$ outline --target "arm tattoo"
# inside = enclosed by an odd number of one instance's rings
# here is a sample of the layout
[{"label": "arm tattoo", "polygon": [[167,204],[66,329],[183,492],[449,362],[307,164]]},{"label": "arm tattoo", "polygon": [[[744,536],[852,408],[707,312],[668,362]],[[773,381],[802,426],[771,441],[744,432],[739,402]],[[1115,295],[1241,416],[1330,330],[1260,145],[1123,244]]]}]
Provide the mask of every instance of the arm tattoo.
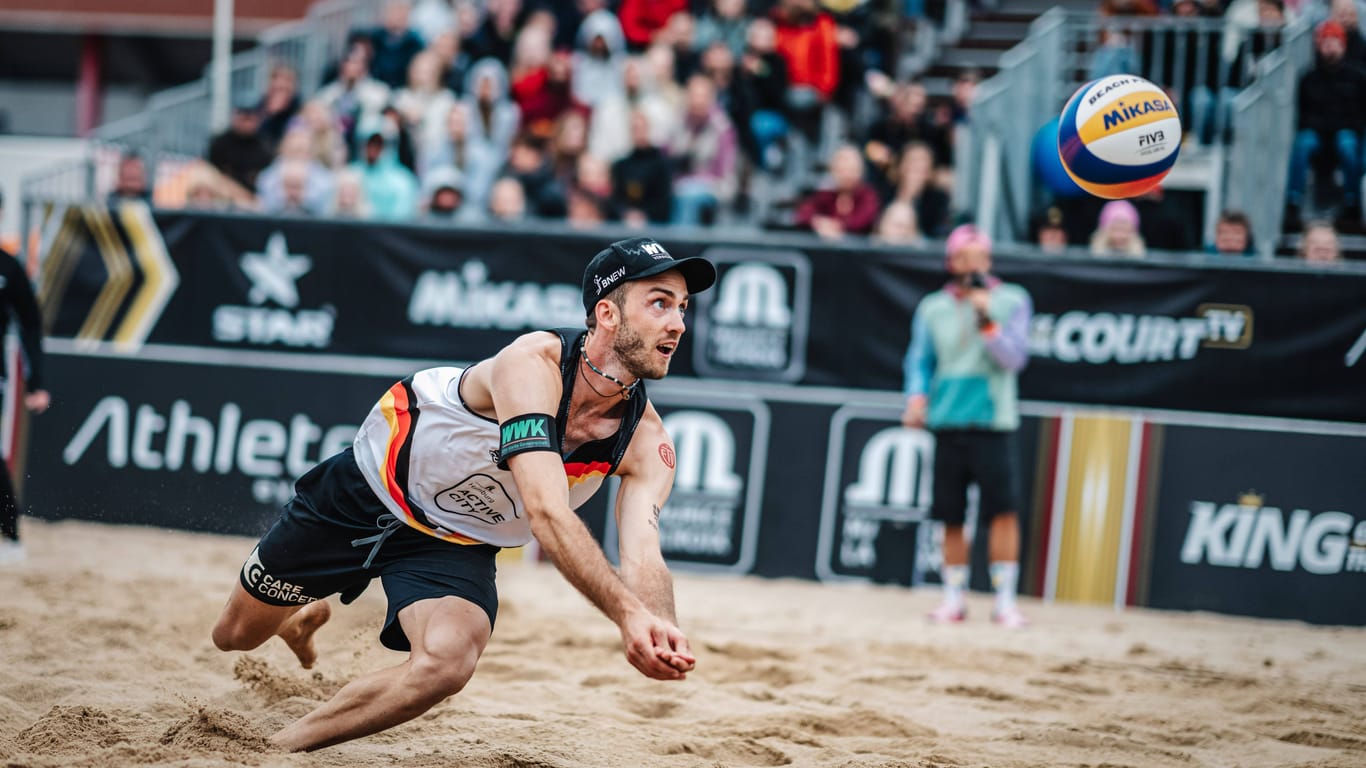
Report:
[{"label": "arm tattoo", "polygon": [[659,521],[662,510],[658,505],[652,505],[652,514],[649,520],[650,525],[657,531],[659,528]]}]

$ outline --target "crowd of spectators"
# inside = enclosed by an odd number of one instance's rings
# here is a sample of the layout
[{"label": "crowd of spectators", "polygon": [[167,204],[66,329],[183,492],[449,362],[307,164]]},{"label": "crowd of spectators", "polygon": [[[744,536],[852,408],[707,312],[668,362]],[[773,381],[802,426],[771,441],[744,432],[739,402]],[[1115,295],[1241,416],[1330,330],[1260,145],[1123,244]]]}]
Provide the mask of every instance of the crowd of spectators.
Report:
[{"label": "crowd of spectators", "polygon": [[[377,29],[356,30],[317,90],[305,95],[289,66],[275,66],[262,96],[235,104],[228,129],[212,139],[206,157],[216,172],[197,168],[186,202],[200,208],[249,208],[273,214],[401,221],[492,222],[548,219],[584,228],[610,221],[632,226],[729,224],[808,231],[827,239],[858,235],[889,243],[921,243],[972,215],[951,206],[954,153],[960,126],[967,122],[978,73],[965,70],[945,95],[933,99],[922,81],[892,78],[905,28],[871,11],[877,3],[806,0],[415,0],[387,0]],[[1161,81],[1180,102],[1190,144],[1229,141],[1231,99],[1250,79],[1257,60],[1276,45],[1288,18],[1322,18],[1315,37],[1319,60],[1299,88],[1300,125],[1291,162],[1287,224],[1297,227],[1309,172],[1319,198],[1339,190],[1336,221],[1319,204],[1308,217],[1319,240],[1325,227],[1351,230],[1360,217],[1361,124],[1366,118],[1366,53],[1352,0],[1321,6],[1314,0],[1172,0],[1162,8],[1148,0],[1103,0],[1102,17],[1219,17],[1223,25],[1157,27],[1139,33],[1103,31],[1090,74],[1137,70]],[[1151,249],[1253,255],[1252,228],[1244,213],[1224,211],[1209,241],[1190,201],[1160,189],[1130,201],[1054,200],[1031,223],[1030,238],[1048,252],[1071,248],[1109,256],[1141,256]]]},{"label": "crowd of spectators", "polygon": [[234,105],[230,126],[210,143],[206,158],[222,177],[217,196],[206,178],[191,203],[207,207],[250,206],[267,213],[401,221],[417,219],[480,222],[529,218],[589,226],[599,223],[702,225],[717,223],[810,230],[824,237],[876,234],[900,243],[943,235],[952,221],[949,201],[955,127],[965,120],[977,73],[965,73],[951,96],[933,104],[922,83],[892,77],[906,27],[900,14],[879,14],[877,3],[804,0],[578,0],[569,3],[540,0],[387,0],[377,29],[356,30],[315,93],[302,93],[295,71],[277,65],[262,97]]}]

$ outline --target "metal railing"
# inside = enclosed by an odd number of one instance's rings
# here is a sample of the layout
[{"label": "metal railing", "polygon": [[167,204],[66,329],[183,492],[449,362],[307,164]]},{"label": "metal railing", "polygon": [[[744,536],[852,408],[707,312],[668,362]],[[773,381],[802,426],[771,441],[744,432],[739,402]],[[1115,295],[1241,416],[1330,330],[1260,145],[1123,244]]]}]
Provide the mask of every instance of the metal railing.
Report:
[{"label": "metal railing", "polygon": [[1306,25],[1287,38],[1282,46],[1259,62],[1257,79],[1233,100],[1232,109],[1236,135],[1230,148],[1226,184],[1227,205],[1248,213],[1256,249],[1262,258],[1272,258],[1280,238],[1288,178],[1289,155],[1294,139],[1296,116],[1296,92],[1299,76],[1311,65],[1313,54],[1309,31]]},{"label": "metal railing", "polygon": [[969,122],[955,159],[955,209],[975,211],[977,224],[991,235],[1011,239],[1026,226],[1031,207],[1032,187],[1031,152],[1034,133],[1060,110],[1064,87],[1061,75],[1068,14],[1058,7],[1041,14],[1031,25],[1030,36],[1001,56],[999,73],[979,84]]},{"label": "metal railing", "polygon": [[[297,74],[300,94],[313,93],[318,87],[328,63],[339,58],[349,31],[375,23],[380,5],[370,0],[326,0],[312,5],[304,19],[274,26],[261,34],[256,47],[234,55],[230,65],[230,101],[256,98],[263,93],[272,69],[280,65],[291,67]],[[152,153],[167,152],[194,155],[203,155],[211,134],[209,119],[211,108],[210,80],[207,74],[198,80],[153,94],[144,112],[100,126],[94,133],[97,140]]]}]

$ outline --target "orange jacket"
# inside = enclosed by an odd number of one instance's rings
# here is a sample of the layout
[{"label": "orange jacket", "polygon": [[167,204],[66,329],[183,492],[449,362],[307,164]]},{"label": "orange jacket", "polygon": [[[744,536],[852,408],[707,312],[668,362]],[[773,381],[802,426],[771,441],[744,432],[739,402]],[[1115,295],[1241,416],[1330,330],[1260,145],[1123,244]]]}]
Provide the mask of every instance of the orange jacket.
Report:
[{"label": "orange jacket", "polygon": [[838,85],[840,75],[838,42],[836,36],[836,24],[832,16],[822,12],[812,23],[798,26],[781,19],[776,20],[776,46],[787,62],[789,71],[789,80],[792,85],[805,85],[815,88],[828,100]]}]

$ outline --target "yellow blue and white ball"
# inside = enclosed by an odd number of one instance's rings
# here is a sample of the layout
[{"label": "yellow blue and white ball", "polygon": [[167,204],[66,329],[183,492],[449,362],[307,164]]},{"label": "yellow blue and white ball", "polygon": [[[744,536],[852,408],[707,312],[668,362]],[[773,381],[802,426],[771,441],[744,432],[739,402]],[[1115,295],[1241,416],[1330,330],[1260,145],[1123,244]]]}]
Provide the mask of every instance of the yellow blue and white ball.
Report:
[{"label": "yellow blue and white ball", "polygon": [[1081,188],[1098,197],[1116,199],[1138,196],[1157,186],[1176,163],[1182,137],[1181,121],[1172,100],[1160,86],[1137,76],[1122,74],[1105,77],[1086,84],[1071,97],[1061,114],[1058,133],[1058,153],[1064,169]]}]

